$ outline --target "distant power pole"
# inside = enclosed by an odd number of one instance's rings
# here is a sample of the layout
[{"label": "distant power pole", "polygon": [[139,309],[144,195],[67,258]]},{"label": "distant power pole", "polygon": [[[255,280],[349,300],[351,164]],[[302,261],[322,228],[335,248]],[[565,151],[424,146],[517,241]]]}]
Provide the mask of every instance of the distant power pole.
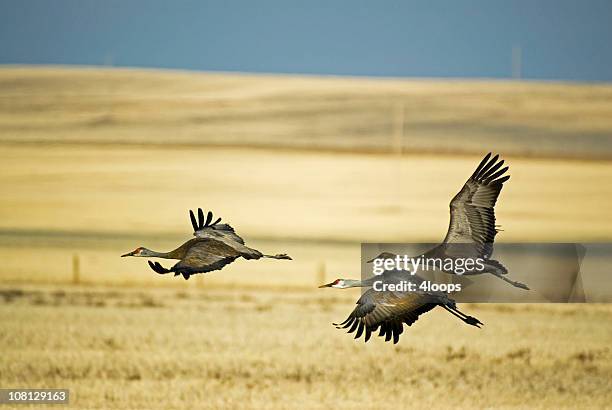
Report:
[{"label": "distant power pole", "polygon": [[317,286],[325,283],[326,279],[326,267],[324,262],[320,262],[320,263],[317,270],[316,269],[315,284]]},{"label": "distant power pole", "polygon": [[522,79],[522,49],[520,45],[516,45],[512,47],[512,79]]}]

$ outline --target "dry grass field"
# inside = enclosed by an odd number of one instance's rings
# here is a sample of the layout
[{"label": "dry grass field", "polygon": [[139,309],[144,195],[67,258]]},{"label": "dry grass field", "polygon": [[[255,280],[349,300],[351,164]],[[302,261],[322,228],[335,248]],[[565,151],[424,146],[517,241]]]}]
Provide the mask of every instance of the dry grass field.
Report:
[{"label": "dry grass field", "polygon": [[[330,322],[345,319],[359,292],[315,288],[317,284],[339,277],[359,277],[361,242],[438,241],[448,226],[448,203],[486,151],[499,149],[511,167],[511,179],[502,192],[497,211],[502,241],[609,241],[612,237],[612,183],[612,90],[611,86],[489,82],[447,82],[261,76],[118,70],[11,67],[0,69],[0,190],[0,387],[70,387],[74,408],[124,409],[147,408],[438,408],[603,408],[612,404],[612,308],[608,305],[463,305],[463,310],[486,323],[481,331],[464,325],[446,312],[430,311],[405,333],[397,347],[375,340],[365,345],[334,329]],[[209,208],[234,225],[249,244],[264,251],[289,253],[295,261],[238,261],[220,271],[186,280],[153,274],[143,259],[118,257],[138,246],[167,251],[189,237],[188,208]],[[72,259],[79,258],[79,284],[73,284]]]},{"label": "dry grass field", "polygon": [[464,310],[479,317],[486,325],[480,330],[464,325],[446,312],[433,310],[407,331],[396,346],[377,339],[365,344],[335,329],[330,322],[344,318],[357,294],[338,291],[189,291],[25,286],[19,290],[2,289],[0,307],[2,360],[0,375],[1,386],[59,387],[72,389],[72,408],[124,409],[259,408],[381,408],[393,406],[403,408],[608,408],[612,399],[612,328],[610,324],[612,308],[601,305],[464,305]]}]

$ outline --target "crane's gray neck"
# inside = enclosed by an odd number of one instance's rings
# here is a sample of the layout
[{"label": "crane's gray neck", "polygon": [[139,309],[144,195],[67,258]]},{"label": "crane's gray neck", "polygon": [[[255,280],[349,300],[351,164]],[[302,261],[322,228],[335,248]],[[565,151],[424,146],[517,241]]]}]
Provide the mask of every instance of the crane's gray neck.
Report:
[{"label": "crane's gray neck", "polygon": [[343,279],[344,283],[344,288],[359,287],[364,287],[369,286],[371,285],[366,283],[367,280],[365,281],[350,279]]},{"label": "crane's gray neck", "polygon": [[153,257],[169,259],[174,259],[172,252],[159,252],[148,249],[145,248],[144,251],[141,256],[149,257]]}]

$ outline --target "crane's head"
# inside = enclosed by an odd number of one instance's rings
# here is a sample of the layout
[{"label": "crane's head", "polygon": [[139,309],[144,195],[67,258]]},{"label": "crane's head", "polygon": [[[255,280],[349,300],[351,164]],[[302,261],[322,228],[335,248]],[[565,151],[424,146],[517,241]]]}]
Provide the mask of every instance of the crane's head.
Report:
[{"label": "crane's head", "polygon": [[121,255],[121,257],[131,256],[138,257],[144,257],[153,256],[151,251],[149,249],[142,247],[138,247],[138,248],[131,252]]},{"label": "crane's head", "polygon": [[319,286],[319,288],[331,287],[336,288],[344,288],[351,287],[347,282],[347,280],[341,279],[336,279],[336,280],[330,283],[323,285]]}]

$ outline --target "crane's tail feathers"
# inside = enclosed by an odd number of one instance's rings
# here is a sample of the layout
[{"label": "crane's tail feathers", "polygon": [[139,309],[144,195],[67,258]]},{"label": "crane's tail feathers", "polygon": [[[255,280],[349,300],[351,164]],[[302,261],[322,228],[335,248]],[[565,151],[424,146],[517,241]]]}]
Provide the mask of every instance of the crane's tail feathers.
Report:
[{"label": "crane's tail feathers", "polygon": [[489,260],[485,260],[484,265],[485,267],[484,272],[490,272],[496,274],[504,275],[508,273],[507,269],[503,264],[496,260],[492,259],[487,259]]},{"label": "crane's tail feathers", "polygon": [[198,208],[198,216],[197,221],[193,211],[191,210],[189,211],[190,217],[191,222],[195,232],[196,231],[203,229],[207,227],[211,227],[217,225],[221,221],[221,217],[214,221],[216,222],[211,223],[213,216],[212,212],[208,210],[206,220],[204,217],[204,213],[202,208]]},{"label": "crane's tail feathers", "polygon": [[277,254],[275,255],[263,255],[263,257],[268,258],[281,259],[288,260],[292,260],[292,258],[286,254]]},{"label": "crane's tail feathers", "polygon": [[165,268],[158,262],[154,262],[148,261],[148,263],[152,270],[159,274],[166,274],[172,272],[172,270],[169,270]]},{"label": "crane's tail feathers", "polygon": [[470,325],[480,328],[484,324],[474,317],[466,315],[459,311],[457,308],[442,304],[441,306],[446,310],[464,322]]}]

